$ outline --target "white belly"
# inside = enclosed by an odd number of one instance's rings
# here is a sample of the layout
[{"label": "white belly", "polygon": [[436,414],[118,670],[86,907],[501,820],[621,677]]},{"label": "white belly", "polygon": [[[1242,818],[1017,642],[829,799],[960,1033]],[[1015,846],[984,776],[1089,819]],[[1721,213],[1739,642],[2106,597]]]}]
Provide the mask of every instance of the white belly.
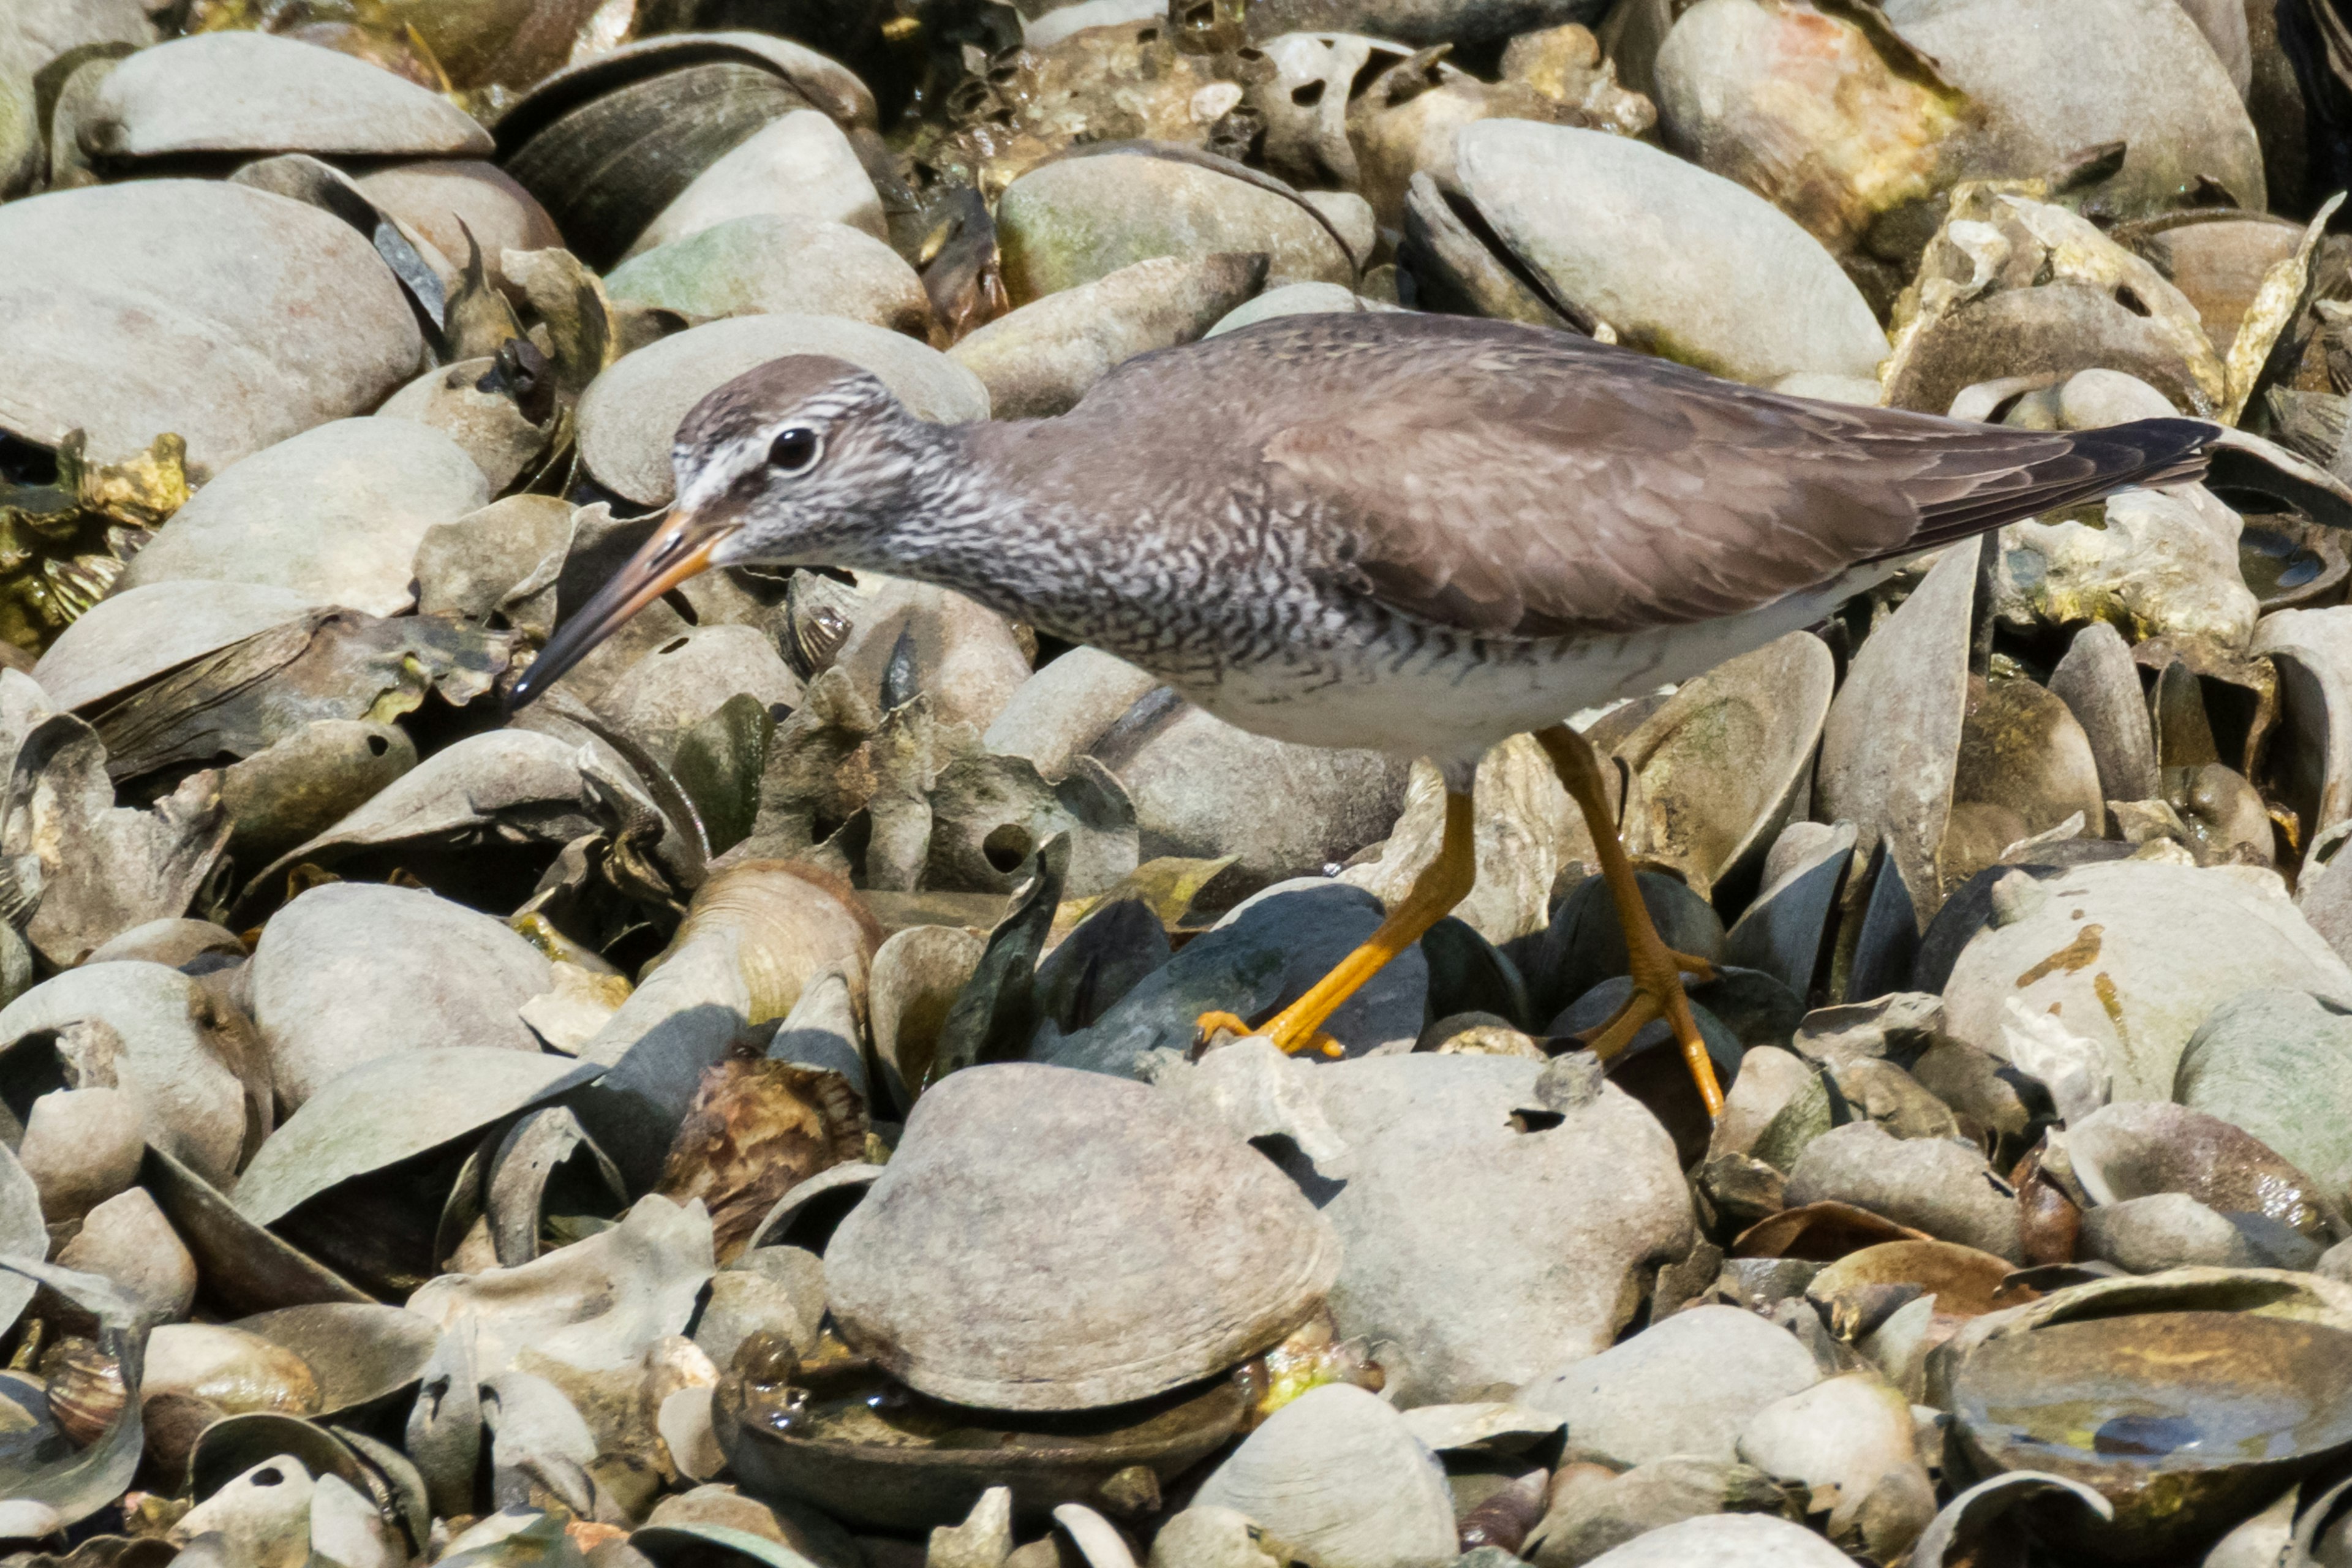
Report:
[{"label": "white belly", "polygon": [[1681,682],[1822,619],[1841,602],[1899,570],[1895,562],[1862,568],[1822,587],[1730,617],[1622,636],[1520,645],[1505,652],[1489,644],[1486,658],[1444,653],[1440,638],[1417,652],[1370,648],[1333,668],[1253,668],[1228,671],[1215,683],[1178,682],[1185,697],[1239,728],[1297,743],[1336,748],[1360,748],[1468,764],[1505,738],[1559,722],[1570,714]]}]

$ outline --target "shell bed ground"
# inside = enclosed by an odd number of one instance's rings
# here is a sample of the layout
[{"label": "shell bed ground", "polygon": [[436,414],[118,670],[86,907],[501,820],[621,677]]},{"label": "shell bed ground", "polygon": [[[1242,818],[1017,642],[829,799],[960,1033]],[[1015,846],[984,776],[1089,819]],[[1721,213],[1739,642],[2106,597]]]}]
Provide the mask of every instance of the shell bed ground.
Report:
[{"label": "shell bed ground", "polygon": [[[2199,483],[2126,491],[1948,547],[1763,647],[1571,721],[1607,759],[1615,823],[1664,939],[1710,965],[1687,989],[1728,1103],[1711,1123],[1660,1029],[1603,1063],[1582,1045],[1632,985],[1592,837],[1530,735],[1495,745],[1475,783],[1475,890],[1329,1019],[1337,1058],[1195,1034],[1205,1011],[1267,1019],[1367,938],[1438,848],[1445,791],[1425,759],[1306,748],[1238,731],[1122,659],[887,574],[726,567],[657,597],[528,707],[509,700],[541,648],[658,526],[682,416],[738,374],[793,353],[848,360],[933,422],[1055,418],[1124,363],[1293,313],[1436,311],[1604,339],[1762,389],[2052,432],[2183,415],[2234,426],[2352,481],[2352,241],[2340,233],[2352,92],[2313,0],[7,0],[0,13],[0,1568],[1286,1568],[2340,1563],[2352,1541],[2352,555],[2313,518]],[[1107,472],[1186,462],[1194,422],[1172,417],[1091,456]]]}]

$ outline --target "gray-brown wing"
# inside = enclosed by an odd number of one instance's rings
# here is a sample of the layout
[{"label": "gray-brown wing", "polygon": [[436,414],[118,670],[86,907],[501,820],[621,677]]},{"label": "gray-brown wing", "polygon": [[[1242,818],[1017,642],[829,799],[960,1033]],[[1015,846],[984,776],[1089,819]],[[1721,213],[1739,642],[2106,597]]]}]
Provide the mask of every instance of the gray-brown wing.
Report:
[{"label": "gray-brown wing", "polygon": [[1339,526],[1356,589],[1414,618],[1475,634],[1524,637],[1631,630],[1732,615],[1832,580],[1850,565],[1926,548],[2130,484],[2194,477],[2209,428],[2189,421],[2149,421],[2105,432],[2032,433],[1782,397],[1565,335],[1457,321],[1420,340],[1408,374],[1365,373],[1265,435],[1261,453],[1277,506]]}]

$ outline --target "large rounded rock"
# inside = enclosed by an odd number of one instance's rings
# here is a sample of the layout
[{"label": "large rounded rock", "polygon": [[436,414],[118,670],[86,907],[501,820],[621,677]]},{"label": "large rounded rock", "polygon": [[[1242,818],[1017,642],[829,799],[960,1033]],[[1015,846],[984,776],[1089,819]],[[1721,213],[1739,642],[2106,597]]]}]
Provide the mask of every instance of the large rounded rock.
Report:
[{"label": "large rounded rock", "polygon": [[2017,1262],[2022,1261],[2018,1205],[2014,1194],[1996,1182],[1982,1154],[1955,1140],[1935,1137],[1895,1139],[1875,1122],[1864,1121],[1832,1129],[1809,1143],[1790,1172],[1784,1197],[1790,1207],[1827,1201],[1846,1203],[1936,1237]]},{"label": "large rounded rock", "polygon": [[2125,145],[2123,167],[2099,189],[2102,205],[2125,216],[2168,205],[2202,176],[2220,183],[2247,211],[2263,211],[2266,199],[2263,166],[2253,127],[2227,72],[2179,0],[1888,0],[1885,15],[1903,37],[1936,61],[1946,79],[1973,100],[1983,118],[1982,142],[1967,160],[1971,174],[2019,177],[2045,175],[2084,149],[2113,142]]},{"label": "large rounded rock", "polygon": [[1003,279],[1015,305],[1105,277],[1136,262],[1157,257],[1198,258],[1219,253],[1265,252],[1269,287],[1302,280],[1350,283],[1355,270],[1337,240],[1306,206],[1277,193],[1200,166],[1139,156],[1107,155],[1066,160],[1034,168],[1007,187],[996,213]]},{"label": "large rounded rock", "polygon": [[2182,1050],[2172,1095],[2180,1104],[2234,1123],[2326,1185],[2329,1197],[2340,1204],[2352,1196],[2352,1018],[2316,997],[2298,991],[2270,989],[2246,992],[2215,1008]]},{"label": "large rounded rock", "polygon": [[765,215],[845,225],[883,240],[888,232],[877,192],[843,130],[828,114],[802,109],[779,117],[713,163],[647,226],[630,250],[632,256],[688,237],[731,219]]},{"label": "large rounded rock", "polygon": [[1732,379],[1764,384],[1801,372],[1870,377],[1888,352],[1887,342],[1862,295],[1812,235],[1752,192],[1651,146],[1606,132],[1511,120],[1487,120],[1465,127],[1454,140],[1455,184],[1513,256],[1549,281],[1559,297],[1594,311],[1630,342]]},{"label": "large rounded rock", "polygon": [[2284,985],[2352,1005],[2352,973],[2296,910],[2275,874],[2246,867],[2191,868],[2137,860],[2075,867],[2043,882],[2014,871],[2011,895],[1996,900],[1998,923],[1979,933],[1960,953],[1943,992],[1948,1034],[2007,1060],[2018,1016],[2052,1016],[2102,1053],[2116,1100],[2170,1100],[2184,1046],[2217,1005],[2249,989]]},{"label": "large rounded rock", "polygon": [[608,274],[605,288],[614,299],[638,301],[697,316],[721,317],[765,313],[838,316],[921,337],[929,319],[929,306],[919,276],[885,243],[845,224],[776,215],[754,215],[731,219],[643,252]]},{"label": "large rounded rock", "polygon": [[1320,1303],[1339,1267],[1333,1229],[1273,1165],[1234,1133],[1144,1085],[1073,1069],[1010,1063],[967,1068],[944,1079],[918,1100],[895,1158],[835,1233],[824,1256],[830,1309],[846,1339],[918,1390],[952,1402],[1002,1409],[1082,1409],[1140,1398],[1218,1373],[1280,1339]]},{"label": "large rounded rock", "polygon": [[1327,1568],[1432,1568],[1451,1560],[1454,1544],[1454,1512],[1442,1467],[1409,1429],[1403,1416],[1379,1397],[1349,1384],[1333,1384],[1311,1390],[1276,1412],[1206,1479],[1194,1498],[1194,1506],[1227,1509],[1245,1516],[1308,1561]]},{"label": "large rounded rock", "polygon": [[249,968],[251,999],[281,1114],[289,1114],[339,1074],[384,1055],[430,1047],[487,1047],[537,1051],[539,1041],[517,1013],[523,1002],[551,988],[549,961],[500,921],[420,890],[359,883],[331,883],[303,893],[266,923]]},{"label": "large rounded rock", "polygon": [[167,430],[185,438],[191,466],[213,470],[322,423],[369,409],[422,367],[425,350],[415,315],[394,276],[362,234],[320,209],[243,185],[191,180],[155,180],[52,193],[0,208],[0,429],[53,447],[77,427],[86,431],[92,462],[116,462],[141,452]]},{"label": "large rounded rock", "polygon": [[1393,1343],[1382,1356],[1394,1396],[1407,1405],[1499,1398],[1569,1355],[1600,1353],[1617,1337],[1657,1265],[1689,1249],[1691,1208],[1672,1139],[1645,1108],[1615,1088],[1593,1084],[1591,1098],[1549,1104],[1538,1088],[1544,1064],[1530,1059],[1421,1052],[1300,1069],[1328,1122],[1349,1148],[1325,1173],[1341,1183],[1323,1211],[1340,1238],[1343,1262],[1330,1301],[1340,1336]]},{"label": "large rounded rock", "polygon": [[1811,1352],[1790,1333],[1745,1309],[1711,1305],[1681,1311],[1602,1352],[1541,1377],[1519,1391],[1518,1402],[1567,1418],[1573,1442],[1584,1452],[1627,1467],[1674,1455],[1689,1455],[1722,1462],[1734,1461],[1738,1436],[1753,1417],[1780,1400],[1813,1385],[1822,1376]]},{"label": "large rounded rock", "polygon": [[278,586],[317,603],[338,604],[377,616],[392,615],[413,604],[413,563],[426,531],[485,507],[489,498],[482,471],[463,448],[437,429],[407,419],[370,417],[338,421],[289,439],[226,470],[172,517],[131,562],[121,581],[125,589],[183,579]]},{"label": "large rounded rock", "polygon": [[881,327],[839,318],[769,313],[714,322],[682,332],[628,355],[599,375],[583,395],[578,411],[580,456],[595,479],[633,501],[650,506],[666,504],[675,496],[669,448],[681,420],[702,397],[746,372],[775,359],[800,354],[830,355],[859,366],[881,380],[918,417],[946,423],[986,419],[990,413],[986,388],[972,373],[927,345]]},{"label": "large rounded rock", "polygon": [[1139,353],[1194,341],[1255,290],[1265,263],[1256,255],[1219,254],[1199,258],[1155,258],[1033,302],[969,334],[950,351],[950,356],[982,376],[998,417],[1044,417],[1066,412],[1113,367]]},{"label": "large rounded rock", "polygon": [[490,134],[446,98],[345,53],[262,32],[229,30],[194,34],[134,54],[107,76],[81,133],[86,148],[121,158],[204,153],[277,153],[488,155],[495,147]]}]

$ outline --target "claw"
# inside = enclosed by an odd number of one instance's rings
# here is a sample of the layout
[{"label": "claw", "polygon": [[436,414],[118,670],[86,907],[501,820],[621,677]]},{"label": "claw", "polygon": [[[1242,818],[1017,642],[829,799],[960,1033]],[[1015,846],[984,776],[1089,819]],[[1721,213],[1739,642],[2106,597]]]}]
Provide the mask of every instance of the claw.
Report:
[{"label": "claw", "polygon": [[1218,1032],[1224,1031],[1238,1037],[1246,1036],[1254,1032],[1250,1025],[1237,1016],[1226,1011],[1210,1011],[1200,1015],[1196,1020],[1196,1043],[1205,1045],[1214,1038]]}]

